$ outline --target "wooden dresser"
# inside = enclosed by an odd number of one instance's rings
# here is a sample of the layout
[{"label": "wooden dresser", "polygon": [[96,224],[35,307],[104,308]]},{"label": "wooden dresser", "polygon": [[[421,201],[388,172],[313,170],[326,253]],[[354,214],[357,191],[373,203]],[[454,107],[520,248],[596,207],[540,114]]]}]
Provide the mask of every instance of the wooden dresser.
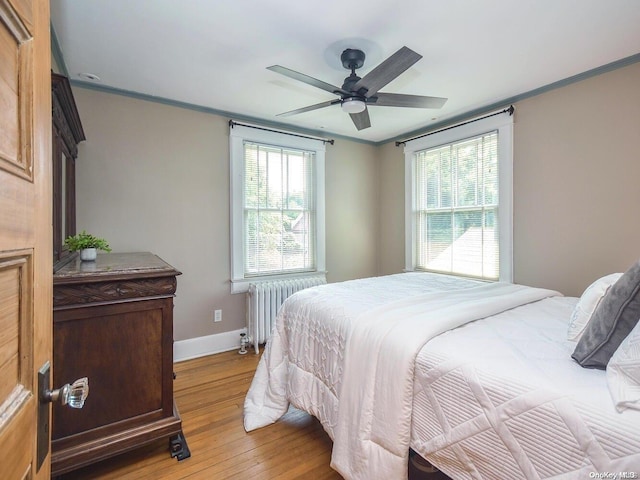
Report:
[{"label": "wooden dresser", "polygon": [[83,409],[72,409],[53,403],[52,434],[52,477],[165,437],[170,452],[180,460],[190,455],[182,433],[181,419],[173,401],[173,299],[180,272],[152,253],[125,253],[120,254],[99,254],[95,262],[72,261],[54,273],[53,385],[59,386],[83,377],[89,378],[89,394]]}]

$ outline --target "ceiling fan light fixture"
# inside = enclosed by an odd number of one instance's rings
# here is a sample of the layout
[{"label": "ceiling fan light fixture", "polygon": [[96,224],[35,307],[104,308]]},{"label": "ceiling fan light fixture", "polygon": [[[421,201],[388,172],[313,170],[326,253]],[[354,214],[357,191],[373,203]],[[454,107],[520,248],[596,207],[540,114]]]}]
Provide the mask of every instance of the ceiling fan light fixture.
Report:
[{"label": "ceiling fan light fixture", "polygon": [[342,101],[341,106],[342,110],[347,113],[352,114],[359,113],[363,112],[366,108],[366,103],[359,99],[354,98],[350,98]]}]

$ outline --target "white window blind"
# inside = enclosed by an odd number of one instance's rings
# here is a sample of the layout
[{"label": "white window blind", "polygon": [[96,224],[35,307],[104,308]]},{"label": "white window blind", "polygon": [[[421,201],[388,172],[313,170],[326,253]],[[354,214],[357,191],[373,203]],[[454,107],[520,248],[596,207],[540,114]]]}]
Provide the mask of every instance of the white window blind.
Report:
[{"label": "white window blind", "polygon": [[315,152],[244,142],[245,181],[244,186],[245,259],[244,264],[246,277],[293,272],[313,271],[315,267],[315,231],[316,217],[314,201],[314,166]]},{"label": "white window blind", "polygon": [[513,281],[512,234],[512,212],[513,116],[504,114],[493,115],[405,142],[405,267],[406,271],[423,270],[480,278],[488,280]]},{"label": "white window blind", "polygon": [[324,187],[325,143],[321,140],[235,124],[230,130],[230,150],[231,236],[230,241],[231,257],[231,293],[247,292],[250,282],[275,278],[284,279],[325,273],[325,208]]},{"label": "white window blind", "polygon": [[498,180],[498,135],[495,131],[482,135],[415,153],[415,184],[416,268],[495,280],[499,278],[499,233],[498,210],[499,199]]}]

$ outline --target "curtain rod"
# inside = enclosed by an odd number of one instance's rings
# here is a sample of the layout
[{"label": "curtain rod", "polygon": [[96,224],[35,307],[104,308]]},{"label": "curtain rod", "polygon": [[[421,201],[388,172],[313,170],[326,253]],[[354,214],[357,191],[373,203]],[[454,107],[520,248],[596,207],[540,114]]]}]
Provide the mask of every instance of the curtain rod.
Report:
[{"label": "curtain rod", "polygon": [[406,145],[407,142],[411,141],[428,136],[445,131],[481,120],[505,113],[509,113],[509,115],[513,115],[515,109],[513,105],[503,110],[489,114],[456,124],[424,134],[401,141],[395,141],[396,148],[401,145]]},{"label": "curtain rod", "polygon": [[272,129],[255,125],[237,122],[233,120],[229,120],[229,125],[231,129],[236,125],[243,126],[260,130],[278,133],[299,137],[309,139],[321,141],[324,143],[329,143],[334,146],[334,139],[327,139],[318,137],[314,137],[290,132],[281,130]]}]

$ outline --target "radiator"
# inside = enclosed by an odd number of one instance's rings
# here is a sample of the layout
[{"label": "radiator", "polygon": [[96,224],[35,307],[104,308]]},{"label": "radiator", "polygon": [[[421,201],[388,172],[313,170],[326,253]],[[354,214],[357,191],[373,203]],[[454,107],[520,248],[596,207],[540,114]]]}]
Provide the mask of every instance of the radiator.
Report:
[{"label": "radiator", "polygon": [[265,343],[269,337],[273,329],[276,316],[282,303],[291,295],[299,290],[327,283],[323,274],[283,280],[261,281],[250,283],[246,301],[248,343],[253,344],[257,355],[259,351],[259,345]]}]

